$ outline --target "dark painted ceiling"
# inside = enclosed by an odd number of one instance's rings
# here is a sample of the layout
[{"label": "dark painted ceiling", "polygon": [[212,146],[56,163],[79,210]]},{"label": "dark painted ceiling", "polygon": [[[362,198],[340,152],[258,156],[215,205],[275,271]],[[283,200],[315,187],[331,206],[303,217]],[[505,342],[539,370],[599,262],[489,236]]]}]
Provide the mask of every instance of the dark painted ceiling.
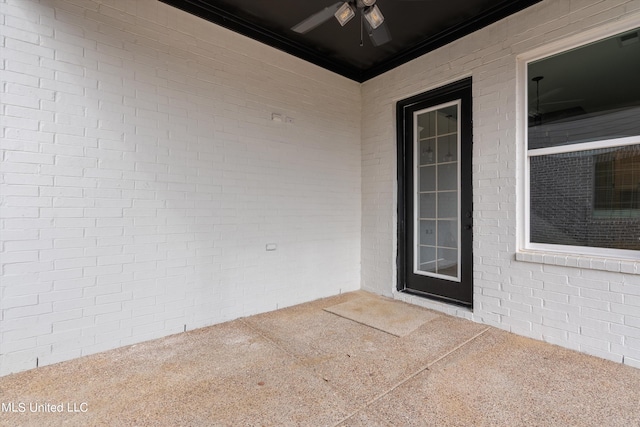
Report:
[{"label": "dark painted ceiling", "polygon": [[392,38],[389,42],[377,47],[372,45],[365,28],[362,46],[360,17],[356,16],[343,27],[332,17],[324,23],[304,34],[297,33],[290,28],[313,14],[336,3],[336,0],[160,0],[163,2],[279,49],[359,82],[367,80],[534,4],[542,0],[377,0],[377,4],[385,18],[384,22]]}]

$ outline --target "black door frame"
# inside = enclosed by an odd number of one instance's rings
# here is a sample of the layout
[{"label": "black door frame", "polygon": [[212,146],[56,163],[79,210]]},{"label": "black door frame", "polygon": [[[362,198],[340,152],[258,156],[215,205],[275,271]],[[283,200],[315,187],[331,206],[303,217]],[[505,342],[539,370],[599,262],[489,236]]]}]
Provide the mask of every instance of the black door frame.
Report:
[{"label": "black door frame", "polygon": [[[397,102],[396,108],[397,146],[398,216],[397,239],[398,243],[397,268],[397,290],[468,307],[473,307],[473,291],[472,218],[473,207],[472,194],[472,98],[471,93],[472,79],[469,77]],[[461,285],[461,291],[452,297],[411,289],[407,285],[413,272],[410,268],[408,244],[414,240],[407,235],[414,229],[407,216],[407,196],[413,197],[413,183],[407,183],[407,158],[412,159],[414,155],[407,150],[413,150],[413,139],[412,112],[424,108],[424,104],[436,105],[445,103],[454,99],[461,99],[461,147],[460,159],[461,175],[460,189],[467,194],[461,194],[461,221],[460,228],[470,232],[460,233],[461,247],[469,250],[461,250]]]}]

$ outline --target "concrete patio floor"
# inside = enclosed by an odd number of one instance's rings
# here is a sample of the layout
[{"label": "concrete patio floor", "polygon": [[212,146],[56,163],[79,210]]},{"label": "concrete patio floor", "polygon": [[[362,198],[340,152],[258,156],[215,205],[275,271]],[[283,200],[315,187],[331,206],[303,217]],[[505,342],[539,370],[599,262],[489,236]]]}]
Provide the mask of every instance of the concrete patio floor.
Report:
[{"label": "concrete patio floor", "polygon": [[507,333],[493,328],[440,314],[401,338],[325,311],[324,308],[370,294],[359,291],[271,312],[0,378],[1,426],[439,426],[640,426],[640,370]]}]

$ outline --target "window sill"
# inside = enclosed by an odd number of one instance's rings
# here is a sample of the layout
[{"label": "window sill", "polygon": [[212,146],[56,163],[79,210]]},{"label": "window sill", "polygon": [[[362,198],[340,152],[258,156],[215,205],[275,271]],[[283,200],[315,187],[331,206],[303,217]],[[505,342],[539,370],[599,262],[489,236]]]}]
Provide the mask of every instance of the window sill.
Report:
[{"label": "window sill", "polygon": [[624,259],[608,258],[603,258],[592,256],[536,251],[517,251],[514,258],[518,261],[550,265],[563,266],[577,268],[606,271],[627,274],[640,275],[640,261]]}]

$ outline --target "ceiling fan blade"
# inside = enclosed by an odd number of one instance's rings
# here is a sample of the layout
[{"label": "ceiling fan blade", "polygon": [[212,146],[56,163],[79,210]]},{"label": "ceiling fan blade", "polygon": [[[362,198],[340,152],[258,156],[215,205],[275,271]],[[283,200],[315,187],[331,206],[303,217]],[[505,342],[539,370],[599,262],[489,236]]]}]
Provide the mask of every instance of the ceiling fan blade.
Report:
[{"label": "ceiling fan blade", "polygon": [[291,28],[295,32],[303,34],[313,29],[333,17],[336,11],[341,7],[344,2],[338,2],[330,6],[329,6],[305,19]]},{"label": "ceiling fan blade", "polygon": [[365,26],[366,24],[367,32],[374,46],[380,46],[390,41],[391,40],[391,36],[385,22],[384,22],[379,26],[375,29],[373,29],[366,19],[364,22]]}]

